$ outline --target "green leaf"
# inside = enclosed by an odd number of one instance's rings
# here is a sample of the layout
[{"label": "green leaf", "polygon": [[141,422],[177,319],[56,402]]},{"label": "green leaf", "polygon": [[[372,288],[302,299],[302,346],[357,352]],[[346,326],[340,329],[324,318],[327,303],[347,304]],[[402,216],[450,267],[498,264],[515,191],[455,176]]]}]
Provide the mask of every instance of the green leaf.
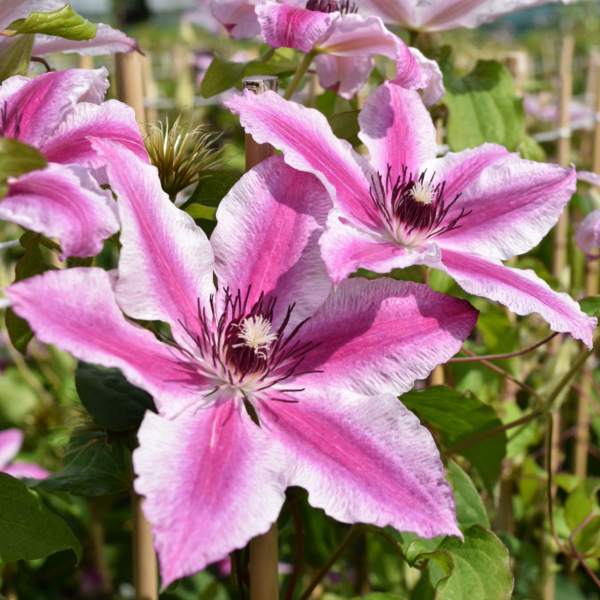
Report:
[{"label": "green leaf", "polygon": [[458,151],[479,146],[487,142],[491,142],[503,145],[510,151],[516,150],[525,136],[525,119],[521,99],[517,97],[511,75],[501,64],[495,61],[479,61],[473,71],[464,77],[455,77],[450,63],[446,61],[441,64],[444,74],[444,83],[446,90],[444,101],[449,110],[447,125],[447,139],[451,150]]},{"label": "green leaf", "polygon": [[[45,262],[40,246],[40,235],[27,232],[21,238],[21,243],[25,248],[25,254],[17,263],[15,270],[16,275],[15,280],[17,282],[43,273],[52,267]],[[33,339],[33,334],[27,322],[16,315],[12,309],[8,308],[5,315],[5,320],[8,333],[12,344],[21,354],[26,355],[28,343]]]},{"label": "green leaf", "polygon": [[248,62],[236,62],[227,60],[217,55],[213,59],[203,79],[200,89],[201,95],[205,98],[209,98],[225,91],[237,85],[243,77],[257,75],[270,75],[285,76],[296,71],[299,64],[298,56],[296,52],[288,48],[281,48],[276,50],[269,48],[257,58]]},{"label": "green leaf", "polygon": [[37,486],[49,493],[66,492],[74,495],[87,496],[96,496],[107,495],[130,490],[132,485],[133,476],[131,466],[131,453],[127,446],[119,440],[113,440],[107,437],[106,432],[82,429],[74,431],[69,446],[63,458],[63,470],[40,482]]},{"label": "green leaf", "polygon": [[200,204],[192,204],[183,209],[194,219],[202,219],[216,221],[216,213],[217,209],[213,207],[207,207]]},{"label": "green leaf", "polygon": [[[484,404],[471,394],[462,394],[445,386],[437,386],[421,391],[412,391],[402,396],[401,401],[411,410],[420,414],[422,418],[441,433],[443,445],[448,449],[474,436],[502,426],[501,422],[492,408]],[[505,433],[501,433],[478,443],[458,453],[465,456],[478,471],[487,488],[491,491],[500,474],[502,460],[506,453],[507,438]]]},{"label": "green leaf", "polygon": [[330,118],[329,122],[333,132],[338,138],[349,141],[353,147],[356,147],[362,144],[362,143],[358,136],[360,129],[358,121],[358,116],[360,111],[350,111],[339,113]]},{"label": "green leaf", "polygon": [[509,555],[505,546],[494,533],[478,525],[475,525],[464,532],[465,538],[464,542],[455,537],[446,537],[436,552],[448,552],[453,560],[453,571],[449,576],[444,568],[445,575],[438,583],[436,589],[435,600],[456,600],[460,599],[495,600],[507,600],[511,598],[514,584],[514,579],[510,570]]},{"label": "green leaf", "polygon": [[593,511],[598,513],[598,506],[595,501],[595,497],[600,488],[600,478],[588,478],[581,482],[579,486],[572,492],[568,496],[564,506],[565,512],[565,519],[571,531],[575,530]]},{"label": "green leaf", "polygon": [[547,157],[545,152],[541,145],[531,136],[525,135],[519,144],[517,149],[523,159],[531,160],[539,162],[545,162]]},{"label": "green leaf", "polygon": [[[0,51],[0,84],[10,77],[17,75],[26,76],[28,72],[30,63],[31,53],[33,47],[34,35],[24,35],[10,40],[5,40]],[[0,149],[0,156],[2,151]]]},{"label": "green leaf", "polygon": [[54,36],[76,41],[91,40],[97,35],[97,25],[91,23],[76,13],[69,3],[68,4],[59,9],[51,12],[33,12],[27,18],[19,19],[10,24],[1,34],[9,37],[20,34],[42,34]]},{"label": "green leaf", "polygon": [[0,138],[0,199],[4,198],[7,192],[7,181],[9,177],[17,177],[33,170],[45,168],[47,164],[45,157],[36,149],[15,139],[7,138]]},{"label": "green leaf", "polygon": [[454,494],[456,505],[456,511],[459,527],[464,530],[476,524],[489,529],[490,523],[488,516],[480,496],[477,490],[469,477],[456,462],[450,461],[448,465],[448,469],[452,475],[454,482]]},{"label": "green leaf", "polygon": [[134,386],[128,382],[118,369],[107,369],[80,362],[75,373],[75,383],[81,402],[92,418],[100,425],[111,431],[123,431],[134,430],[138,428],[147,410],[155,411],[153,400],[148,393]]},{"label": "green leaf", "polygon": [[594,317],[599,315],[600,307],[600,296],[593,296],[591,297],[587,297],[579,300],[581,310],[589,316]]},{"label": "green leaf", "polygon": [[0,562],[5,563],[21,560],[30,560],[42,558],[63,550],[71,549],[76,553],[78,563],[82,557],[81,544],[64,521],[53,512],[47,508],[37,493],[31,490],[21,481],[6,474],[0,473]]}]

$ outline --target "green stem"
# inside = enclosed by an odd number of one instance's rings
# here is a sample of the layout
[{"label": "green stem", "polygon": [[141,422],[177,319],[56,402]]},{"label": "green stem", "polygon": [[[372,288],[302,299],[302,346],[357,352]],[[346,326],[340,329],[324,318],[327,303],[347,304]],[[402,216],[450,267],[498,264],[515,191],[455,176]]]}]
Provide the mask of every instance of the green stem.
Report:
[{"label": "green stem", "polygon": [[295,91],[306,73],[312,62],[317,53],[314,49],[312,51],[306,54],[300,64],[293,78],[285,92],[283,98],[289,100],[292,96]]},{"label": "green stem", "polygon": [[364,527],[360,524],[354,524],[351,528],[346,537],[327,562],[319,571],[306,590],[301,595],[298,600],[308,600],[308,599],[314,590],[331,569],[344,552],[358,537],[364,533]]}]

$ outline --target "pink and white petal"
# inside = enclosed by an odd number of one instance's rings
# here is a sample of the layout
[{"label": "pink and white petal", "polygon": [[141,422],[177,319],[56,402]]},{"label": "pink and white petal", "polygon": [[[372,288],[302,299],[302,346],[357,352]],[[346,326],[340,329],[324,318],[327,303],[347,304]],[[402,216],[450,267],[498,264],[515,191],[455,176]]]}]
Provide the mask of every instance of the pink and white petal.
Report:
[{"label": "pink and white petal", "polygon": [[381,19],[375,16],[364,17],[351,13],[333,22],[332,26],[323,38],[317,45],[319,51],[344,57],[382,55],[396,61],[397,72],[392,82],[406,89],[419,89],[427,86],[431,77],[430,70],[423,70],[409,49],[399,37],[387,30]]},{"label": "pink and white petal", "polygon": [[289,484],[303,487],[309,492],[309,504],[321,509],[338,521],[349,523],[366,523],[382,527],[389,525],[400,531],[415,533],[424,538],[446,535],[462,536],[457,524],[454,500],[450,486],[445,480],[445,472],[432,436],[394,395],[360,396],[343,391],[313,389],[306,391],[297,404],[263,402],[259,409],[264,425],[288,452]]},{"label": "pink and white petal", "polygon": [[28,17],[33,12],[51,12],[59,9],[63,7],[67,4],[66,0],[3,0],[0,4],[0,29],[5,29],[15,20]]},{"label": "pink and white petal", "polygon": [[441,254],[435,242],[426,247],[409,251],[395,241],[384,231],[378,232],[362,229],[345,220],[336,208],[329,213],[326,231],[320,239],[321,252],[331,278],[335,286],[360,268],[368,269],[377,273],[388,273],[394,269],[401,269],[418,264],[430,265],[435,264],[441,259]]},{"label": "pink and white petal", "polygon": [[49,161],[65,164],[74,163],[95,169],[101,168],[104,164],[104,159],[92,148],[90,136],[102,139],[109,139],[119,143],[130,150],[144,162],[148,164],[148,156],[133,109],[127,105],[116,100],[110,100],[100,105],[88,103],[81,103],[75,106],[63,120],[55,132],[40,148]]},{"label": "pink and white petal", "polygon": [[0,432],[0,471],[4,471],[6,467],[15,457],[18,453],[22,445],[24,437],[23,433],[19,430],[14,428],[6,430]]},{"label": "pink and white petal", "polygon": [[600,209],[597,209],[588,214],[582,221],[578,227],[575,234],[575,241],[578,247],[585,253],[589,255],[600,246]]},{"label": "pink and white petal", "polygon": [[15,138],[36,147],[41,145],[52,135],[67,113],[79,102],[88,102],[100,104],[109,85],[107,77],[108,73],[105,67],[97,70],[79,69],[45,73],[22,85],[22,78],[18,79],[15,86],[9,78],[9,89],[15,92],[7,96],[0,96],[3,101],[2,106],[3,136]]},{"label": "pink and white petal", "polygon": [[[479,177],[464,189],[460,197],[450,210],[445,220],[446,223],[459,216],[461,211],[471,212],[458,221],[461,227],[435,237],[440,246],[501,260],[524,253],[537,246],[558,220],[576,190],[576,170],[555,165],[524,160],[515,154],[503,158],[499,149],[497,161],[481,171]],[[452,186],[446,188],[446,203],[453,199],[452,192],[459,187],[453,182]],[[441,175],[445,168],[439,168],[442,161],[436,161],[435,166],[429,165]],[[485,162],[489,156],[487,152],[480,157]],[[464,151],[473,153],[477,162],[476,151]],[[492,146],[492,160],[496,149]]]},{"label": "pink and white petal", "polygon": [[436,61],[426,58],[421,51],[413,47],[409,47],[410,51],[421,68],[421,69],[430,73],[430,78],[429,82],[425,88],[421,90],[421,98],[426,106],[431,106],[438,103],[445,94],[445,89],[443,81],[443,75],[438,63]]},{"label": "pink and white petal", "polygon": [[466,292],[499,302],[518,315],[527,315],[535,312],[540,314],[548,323],[553,331],[570,333],[574,338],[581,340],[591,348],[592,344],[592,336],[598,319],[589,317],[581,311],[580,307],[568,294],[555,292],[531,270],[524,270],[505,267],[498,261],[494,262],[465,253],[442,249],[442,262],[436,267],[447,272]]},{"label": "pink and white petal", "polygon": [[92,146],[106,160],[106,170],[112,189],[117,194],[121,226],[120,240],[122,245],[119,261],[119,277],[116,287],[117,302],[130,317],[143,320],[160,320],[169,323],[176,338],[182,343],[190,341],[185,329],[195,330],[198,323],[198,305],[206,306],[213,291],[213,253],[207,237],[190,216],[173,205],[162,189],[157,169],[139,160],[132,152],[113,141],[93,139]]},{"label": "pink and white petal", "polygon": [[369,193],[373,172],[367,161],[357,153],[347,141],[341,140],[334,135],[325,116],[318,111],[284,99],[274,92],[267,92],[258,96],[244,89],[244,94],[230,99],[222,104],[240,117],[241,126],[259,143],[270,143],[283,152],[287,164],[299,170],[314,173],[326,187],[335,203],[347,218],[377,227],[381,222]]},{"label": "pink and white petal", "polygon": [[256,13],[261,29],[261,34],[265,43],[274,48],[284,47],[297,49],[307,53],[311,51],[318,41],[330,27],[333,21],[342,17],[337,13],[330,14],[287,4],[281,4],[275,1],[267,0],[266,2],[262,2],[256,6]]},{"label": "pink and white petal", "polygon": [[600,188],[600,174],[592,172],[582,171],[577,171],[577,180],[583,181],[592,185],[596,187]]},{"label": "pink and white petal", "polygon": [[222,201],[217,212],[217,225],[210,239],[215,257],[215,270],[220,288],[227,287],[234,291],[240,289],[243,297],[250,287],[249,305],[255,303],[263,292],[266,297],[277,297],[276,320],[282,318],[291,304],[295,304],[292,326],[310,316],[323,304],[332,286],[321,257],[318,241],[325,226],[330,205],[330,198],[324,187],[314,175],[296,170],[286,164],[281,155],[264,161],[243,176]]},{"label": "pink and white petal", "polygon": [[103,241],[120,230],[116,212],[117,208],[110,191],[102,189],[96,180],[92,178],[87,170],[77,165],[58,165],[51,163],[44,169],[30,172],[17,179],[9,179],[8,195],[0,202],[0,219],[13,222],[25,228],[50,237],[59,238],[62,251],[61,259],[71,256],[84,257],[96,256],[103,250]]},{"label": "pink and white petal", "polygon": [[436,366],[444,363],[457,353],[475,325],[479,313],[468,302],[434,292],[426,285],[396,281],[386,278],[370,281],[360,278],[352,278],[342,282],[308,323],[301,330],[302,339],[321,344],[307,355],[301,367],[305,371],[323,371],[299,376],[293,387],[351,390],[359,394],[390,393],[398,395],[410,390],[416,380],[425,379]]},{"label": "pink and white petal", "polygon": [[261,28],[255,10],[255,3],[249,0],[211,0],[210,7],[212,14],[225,28],[232,39],[250,39],[261,33]]},{"label": "pink and white petal", "polygon": [[393,168],[391,174],[394,179],[402,174],[402,168],[407,167],[409,173],[418,173],[420,166],[427,161],[436,157],[437,153],[436,131],[430,115],[417,92],[403,89],[386,82],[375,90],[369,97],[359,115],[360,138],[369,150],[372,164],[385,177],[389,167]]},{"label": "pink and white petal", "polygon": [[345,57],[328,54],[321,54],[316,56],[314,60],[316,65],[320,85],[324,88],[332,90],[342,97],[349,100],[363,87],[374,67],[374,59],[368,56],[356,57]]},{"label": "pink and white petal", "polygon": [[80,360],[109,368],[119,368],[131,384],[146,390],[153,396],[159,412],[168,416],[178,414],[188,406],[200,404],[203,396],[215,387],[185,362],[185,358],[170,347],[157,341],[151,332],[125,319],[116,302],[109,273],[98,268],[72,268],[66,270],[49,272],[12,285],[5,290],[14,312],[29,323],[37,338],[43,343],[55,345]]},{"label": "pink and white petal", "polygon": [[414,15],[415,8],[421,0],[362,0],[360,8],[362,14],[372,14],[381,17],[385,23],[398,26],[404,29],[410,29],[415,20]]},{"label": "pink and white petal", "polygon": [[136,51],[143,54],[137,42],[121,31],[113,28],[106,24],[98,23],[96,36],[90,40],[75,41],[53,36],[39,34],[35,36],[32,54],[38,56],[50,54],[55,52],[70,53],[77,53],[83,56],[99,56]]},{"label": "pink and white petal", "polygon": [[172,421],[147,412],[138,434],[140,446],[134,451],[135,489],[144,499],[143,510],[152,527],[160,563],[163,588],[176,580],[203,570],[206,566],[227,557],[233,550],[243,548],[253,537],[265,533],[276,520],[285,498],[285,459],[279,444],[251,421],[244,408],[232,400],[223,402],[210,409],[187,412]]},{"label": "pink and white petal", "polygon": [[[429,31],[444,31],[461,28],[475,28],[484,23],[489,22],[503,15],[527,8],[558,1],[559,0],[504,0],[500,1],[478,0],[440,0],[428,3],[421,2],[416,10],[414,27]],[[574,0],[563,0],[565,4]]]},{"label": "pink and white petal", "polygon": [[41,480],[45,479],[51,475],[51,473],[45,469],[34,463],[22,462],[18,461],[12,463],[0,471],[19,479],[26,478]]}]

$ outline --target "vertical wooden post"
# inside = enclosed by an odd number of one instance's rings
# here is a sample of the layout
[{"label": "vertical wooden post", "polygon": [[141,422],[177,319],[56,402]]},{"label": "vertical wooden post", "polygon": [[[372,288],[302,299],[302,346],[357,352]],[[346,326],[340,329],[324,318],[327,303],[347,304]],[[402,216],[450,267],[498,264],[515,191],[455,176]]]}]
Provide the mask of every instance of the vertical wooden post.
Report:
[{"label": "vertical wooden post", "polygon": [[83,69],[94,69],[94,57],[92,56],[83,56],[79,55],[78,58],[78,68]]},{"label": "vertical wooden post", "polygon": [[134,108],[137,120],[141,130],[145,134],[146,126],[146,122],[144,102],[142,68],[141,62],[142,56],[136,52],[125,53],[119,53],[115,55],[116,77],[116,83],[118,99]]},{"label": "vertical wooden post", "polygon": [[506,54],[505,65],[513,77],[515,85],[515,91],[518,96],[523,96],[523,86],[529,75],[529,56],[526,51],[511,51]]},{"label": "vertical wooden post", "polygon": [[145,118],[148,123],[155,124],[158,120],[157,110],[153,103],[158,99],[158,90],[153,77],[152,68],[152,57],[149,53],[141,60],[144,98],[151,103],[145,107]]},{"label": "vertical wooden post", "polygon": [[153,546],[153,539],[150,525],[142,511],[143,498],[133,492],[131,496],[131,503],[133,527],[133,569],[135,593],[135,600],[158,600],[158,579],[156,555]]},{"label": "vertical wooden post", "polygon": [[[150,524],[146,519],[142,511],[143,498],[132,492],[131,497],[133,564],[133,570],[135,593],[135,600],[158,600],[158,584],[157,561]],[[143,58],[136,51],[127,54],[119,53],[115,55],[116,86],[118,99],[129,105],[134,109],[139,127],[144,135],[146,127],[141,60]]]},{"label": "vertical wooden post", "polygon": [[[250,594],[251,600],[279,600],[278,549],[278,537],[277,522],[275,522],[267,533],[253,539],[250,543],[250,557],[249,561],[250,583]],[[257,144],[250,134],[246,134],[245,140],[246,162],[246,170],[249,170],[264,160],[275,155],[275,149],[269,144]],[[256,94],[260,94],[270,90],[278,92],[278,78],[271,76],[256,76],[243,79],[243,87]]]},{"label": "vertical wooden post", "polygon": [[[573,458],[573,471],[578,478],[583,479],[587,477],[588,459],[588,448],[590,441],[588,397],[592,394],[592,374],[589,368],[584,368],[582,376],[582,384],[583,392],[578,398],[576,421],[575,450]],[[596,61],[592,66],[593,72],[591,77],[595,83],[595,88],[592,92],[594,96],[595,121],[594,134],[594,149],[592,167],[595,173],[600,173],[600,62]],[[586,262],[585,291],[585,296],[596,296],[599,292],[599,269],[598,260]]]}]

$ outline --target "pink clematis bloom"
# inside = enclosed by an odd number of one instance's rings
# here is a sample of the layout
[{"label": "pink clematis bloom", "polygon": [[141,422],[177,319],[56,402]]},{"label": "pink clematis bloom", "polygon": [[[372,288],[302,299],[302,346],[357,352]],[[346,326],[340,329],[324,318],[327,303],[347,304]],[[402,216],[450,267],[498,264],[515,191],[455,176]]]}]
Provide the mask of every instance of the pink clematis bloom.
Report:
[{"label": "pink clematis bloom", "polygon": [[40,480],[49,477],[51,473],[34,463],[18,461],[12,461],[18,453],[23,443],[23,433],[17,429],[10,429],[0,432],[0,472],[8,474],[16,478],[31,478]]},{"label": "pink clematis bloom", "polygon": [[443,31],[464,28],[475,28],[484,23],[490,22],[499,17],[517,11],[554,2],[561,1],[566,4],[574,2],[576,0],[360,0],[372,13],[380,16],[386,23],[395,25],[411,31]]},{"label": "pink clematis bloom", "polygon": [[[32,56],[41,56],[55,52],[76,53],[86,56],[95,56],[136,51],[141,52],[137,42],[120,31],[101,23],[97,27],[97,35],[91,40],[77,41],[41,34],[35,34],[32,52]],[[10,24],[19,19],[26,18],[33,12],[51,12],[62,8],[70,3],[63,0],[2,0],[0,7],[0,31],[7,29]],[[4,37],[0,36],[0,53],[17,38],[15,37]]]},{"label": "pink clematis bloom", "polygon": [[33,80],[18,76],[7,79],[0,87],[0,133],[2,137],[15,138],[38,149],[50,163],[46,169],[31,172],[17,179],[9,180],[9,193],[0,204],[0,219],[14,222],[27,229],[60,239],[64,256],[93,257],[102,250],[103,240],[117,232],[119,227],[115,204],[110,191],[101,189],[100,185],[108,182],[103,171],[103,161],[91,146],[89,135],[116,140],[133,151],[141,160],[148,161],[144,143],[132,108],[116,100],[102,101],[108,85],[106,68],[95,70],[72,70],[43,74]]},{"label": "pink clematis bloom", "polygon": [[[588,214],[579,225],[575,234],[575,241],[577,245],[586,255],[589,260],[597,259],[599,255],[594,253],[600,246],[600,209],[596,209]],[[592,172],[581,171],[577,174],[578,179],[594,186],[600,189],[600,175]]]},{"label": "pink clematis bloom", "polygon": [[[315,176],[289,168],[280,157],[272,157],[245,175],[222,202],[217,213],[218,224],[210,241],[187,214],[177,209],[162,190],[156,170],[113,142],[99,141],[94,145],[103,152],[120,211],[122,248],[116,284],[101,268],[82,268],[54,271],[17,283],[5,290],[16,313],[27,320],[40,340],[60,347],[86,362],[120,368],[130,382],[153,394],[159,414],[147,412],[139,432],[140,447],[134,452],[135,490],[145,498],[144,512],[151,523],[160,560],[163,585],[204,568],[268,529],[279,515],[287,485],[307,488],[311,503],[339,521],[389,525],[424,536],[458,535],[453,498],[432,436],[396,398],[457,352],[475,324],[478,313],[466,302],[433,292],[426,286],[389,280],[348,279],[334,293],[317,245],[331,205],[328,194]],[[151,332],[129,321],[121,311],[134,319],[168,322],[174,340],[159,342]],[[39,304],[39,297],[52,297],[52,303]]]},{"label": "pink clematis bloom", "polygon": [[223,103],[239,116],[244,127],[259,143],[269,142],[284,153],[286,162],[297,169],[315,173],[331,193],[334,208],[328,218],[328,229],[320,241],[328,271],[336,285],[361,267],[380,273],[419,264],[445,271],[467,292],[500,302],[519,315],[539,312],[556,332],[568,332],[590,346],[596,321],[583,313],[576,302],[566,294],[556,293],[532,271],[508,268],[501,261],[526,252],[537,245],[556,222],[575,190],[575,170],[524,160],[499,145],[490,144],[437,158],[436,132],[430,116],[416,92],[384,83],[369,97],[359,117],[360,137],[370,152],[370,161],[356,153],[348,143],[335,137],[322,113],[284,100],[272,92],[256,96],[246,93]]},{"label": "pink clematis bloom", "polygon": [[308,52],[316,52],[315,62],[320,83],[325,88],[335,90],[340,96],[349,99],[364,85],[374,66],[374,56],[381,55],[396,61],[397,71],[393,83],[409,89],[425,89],[425,101],[429,104],[435,104],[444,94],[441,71],[435,61],[427,60],[420,51],[407,47],[399,37],[387,30],[380,18],[375,16],[364,17],[356,13],[356,5],[346,0],[262,0],[256,5],[252,2],[212,0],[211,7],[216,18],[220,20],[234,38],[251,37],[260,32],[266,44],[274,48],[286,47]]}]

